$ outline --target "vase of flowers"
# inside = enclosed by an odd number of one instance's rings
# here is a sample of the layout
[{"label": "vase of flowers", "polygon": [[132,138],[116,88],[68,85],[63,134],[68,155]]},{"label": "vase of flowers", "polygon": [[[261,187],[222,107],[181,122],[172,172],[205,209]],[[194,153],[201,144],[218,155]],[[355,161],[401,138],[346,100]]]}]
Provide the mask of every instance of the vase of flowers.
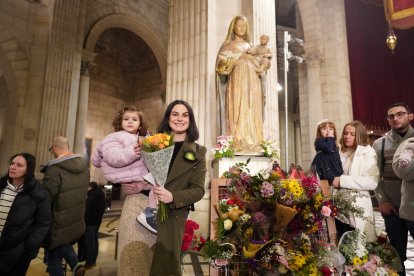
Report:
[{"label": "vase of flowers", "polygon": [[263,156],[271,158],[274,161],[278,159],[280,155],[280,149],[276,146],[276,142],[274,141],[265,141],[265,140],[260,142],[260,145],[262,149],[261,151],[263,154]]},{"label": "vase of flowers", "polygon": [[215,158],[232,158],[234,157],[233,138],[232,136],[218,136],[217,139],[216,146],[212,149]]}]

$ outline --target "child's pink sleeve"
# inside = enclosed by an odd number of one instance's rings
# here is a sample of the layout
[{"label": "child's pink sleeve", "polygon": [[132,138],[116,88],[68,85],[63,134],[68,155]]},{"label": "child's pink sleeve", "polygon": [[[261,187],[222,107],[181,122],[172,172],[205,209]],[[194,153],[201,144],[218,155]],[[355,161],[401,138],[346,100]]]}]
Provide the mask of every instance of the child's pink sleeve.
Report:
[{"label": "child's pink sleeve", "polygon": [[102,152],[103,160],[110,166],[115,168],[124,167],[130,164],[140,158],[136,154],[134,150],[134,146],[133,144],[125,146],[121,144],[118,140],[111,137],[106,137],[104,142],[102,145]]}]

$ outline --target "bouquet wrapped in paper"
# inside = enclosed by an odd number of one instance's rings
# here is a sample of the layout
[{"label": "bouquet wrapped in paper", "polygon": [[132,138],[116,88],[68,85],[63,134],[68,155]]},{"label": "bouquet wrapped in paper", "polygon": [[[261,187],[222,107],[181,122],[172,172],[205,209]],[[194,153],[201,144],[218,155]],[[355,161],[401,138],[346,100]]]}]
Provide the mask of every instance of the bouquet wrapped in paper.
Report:
[{"label": "bouquet wrapped in paper", "polygon": [[[166,182],[169,168],[174,149],[173,136],[166,134],[154,134],[156,135],[149,136],[144,139],[142,144],[143,148],[142,155],[145,164],[150,173],[144,177],[147,181],[154,185],[164,186]],[[167,207],[164,203],[160,202],[158,206],[159,216],[160,220],[164,221],[168,218]]]}]

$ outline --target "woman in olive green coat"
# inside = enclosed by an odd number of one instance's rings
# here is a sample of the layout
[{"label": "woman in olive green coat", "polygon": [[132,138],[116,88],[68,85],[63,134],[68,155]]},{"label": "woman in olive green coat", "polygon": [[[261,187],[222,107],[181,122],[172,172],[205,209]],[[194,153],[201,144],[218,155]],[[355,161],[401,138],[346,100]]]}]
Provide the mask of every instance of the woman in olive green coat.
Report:
[{"label": "woman in olive green coat", "polygon": [[206,148],[194,142],[199,136],[192,108],[187,102],[180,100],[174,100],[167,108],[164,114],[163,120],[158,128],[158,132],[162,133],[166,132],[174,134],[174,142],[175,146],[166,183],[164,187],[154,187],[154,193],[160,202],[168,204],[168,218],[162,222],[158,221],[157,237],[154,252],[150,275],[168,276],[173,275],[181,275],[180,254],[181,246],[187,217],[195,202],[201,200],[204,194],[204,186],[206,171],[206,159],[205,161]]}]

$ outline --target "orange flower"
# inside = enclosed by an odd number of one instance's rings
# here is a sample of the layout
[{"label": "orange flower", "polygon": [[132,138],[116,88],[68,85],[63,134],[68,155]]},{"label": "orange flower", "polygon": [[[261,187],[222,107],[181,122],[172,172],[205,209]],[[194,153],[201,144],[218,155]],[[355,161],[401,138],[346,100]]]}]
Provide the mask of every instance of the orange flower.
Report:
[{"label": "orange flower", "polygon": [[173,143],[172,136],[163,133],[159,133],[151,136],[146,137],[143,142],[143,150],[147,152],[153,152],[158,151],[164,149],[173,145]]}]

